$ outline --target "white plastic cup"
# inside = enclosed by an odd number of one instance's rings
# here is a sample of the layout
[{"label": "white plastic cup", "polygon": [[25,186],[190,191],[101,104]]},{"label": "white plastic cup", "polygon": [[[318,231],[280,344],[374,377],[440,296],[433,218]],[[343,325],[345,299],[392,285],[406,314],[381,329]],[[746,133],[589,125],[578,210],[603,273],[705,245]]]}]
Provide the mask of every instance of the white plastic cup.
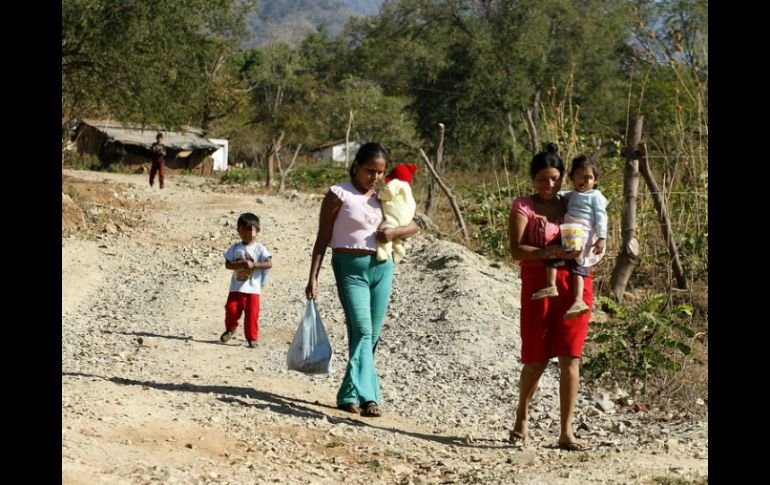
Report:
[{"label": "white plastic cup", "polygon": [[588,232],[584,226],[580,224],[570,223],[560,225],[562,245],[567,251],[582,251],[586,243],[588,235]]}]

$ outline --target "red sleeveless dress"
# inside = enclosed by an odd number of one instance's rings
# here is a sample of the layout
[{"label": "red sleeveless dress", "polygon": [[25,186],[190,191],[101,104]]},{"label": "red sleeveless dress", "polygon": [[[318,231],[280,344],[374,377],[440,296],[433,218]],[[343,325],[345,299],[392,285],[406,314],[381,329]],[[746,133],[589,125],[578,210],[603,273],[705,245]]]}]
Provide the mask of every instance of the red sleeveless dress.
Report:
[{"label": "red sleeveless dress", "polygon": [[[572,320],[565,320],[564,316],[574,301],[574,291],[571,287],[570,274],[566,265],[558,268],[556,280],[558,296],[535,301],[531,300],[532,293],[546,286],[545,268],[542,260],[520,261],[522,286],[521,291],[520,329],[522,343],[521,360],[524,364],[546,362],[553,357],[568,356],[581,357],[591,315],[590,311]],[[535,214],[533,197],[518,197],[513,201],[512,209],[526,216],[528,221],[525,231],[525,244],[540,247],[556,243],[560,239],[559,224],[548,222],[545,217]],[[584,277],[583,301],[591,308],[593,303],[592,275]]]}]

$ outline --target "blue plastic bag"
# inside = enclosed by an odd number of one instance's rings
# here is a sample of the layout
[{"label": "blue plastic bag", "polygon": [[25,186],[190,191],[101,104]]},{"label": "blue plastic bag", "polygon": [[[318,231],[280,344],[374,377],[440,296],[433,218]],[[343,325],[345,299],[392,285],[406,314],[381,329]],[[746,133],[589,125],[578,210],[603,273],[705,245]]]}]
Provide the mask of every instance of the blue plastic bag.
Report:
[{"label": "blue plastic bag", "polygon": [[328,374],[331,370],[331,360],[333,352],[324,327],[317,309],[315,299],[308,299],[304,314],[289,348],[287,358],[288,369],[310,374]]}]

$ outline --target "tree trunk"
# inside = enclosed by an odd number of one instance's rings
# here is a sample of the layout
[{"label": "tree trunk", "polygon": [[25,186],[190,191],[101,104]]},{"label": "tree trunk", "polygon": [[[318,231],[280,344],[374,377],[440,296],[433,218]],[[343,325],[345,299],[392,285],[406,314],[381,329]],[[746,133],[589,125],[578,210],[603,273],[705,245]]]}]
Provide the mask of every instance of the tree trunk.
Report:
[{"label": "tree trunk", "polygon": [[345,167],[347,168],[350,161],[349,150],[349,137],[352,125],[353,119],[353,111],[351,108],[349,111],[349,121],[346,133],[345,144]]},{"label": "tree trunk", "polygon": [[540,91],[538,90],[535,94],[533,102],[532,115],[532,119],[533,123],[537,123],[539,115],[540,109]]},{"label": "tree trunk", "polygon": [[530,139],[530,144],[533,154],[537,154],[540,150],[536,128],[535,123],[532,116],[532,112],[528,110],[526,113],[526,122],[528,130],[528,134]]},{"label": "tree trunk", "polygon": [[[440,137],[437,151],[435,168],[437,173],[441,173],[443,170],[443,145],[444,141],[445,127],[443,123],[438,123]],[[428,189],[428,193],[425,210],[426,215],[429,215],[435,212],[437,204],[434,204],[434,195],[436,192],[436,178],[431,177]]]},{"label": "tree trunk", "polygon": [[225,54],[223,51],[214,62],[211,68],[206,70],[205,98],[201,123],[202,136],[207,137],[210,132],[211,123],[219,117],[213,113],[210,103],[210,90],[215,81],[218,71],[225,61]]},{"label": "tree trunk", "polygon": [[250,147],[249,150],[253,159],[253,166],[256,170],[261,164],[260,157],[260,152],[256,149],[254,147]]},{"label": "tree trunk", "polygon": [[201,134],[204,138],[208,137],[210,130],[210,126],[213,119],[209,114],[208,108],[204,108],[204,113],[202,118],[201,129]]},{"label": "tree trunk", "polygon": [[627,135],[626,160],[624,174],[624,188],[621,236],[622,240],[620,252],[611,276],[610,286],[612,294],[617,301],[621,301],[628,281],[638,261],[639,255],[639,245],[636,236],[636,205],[638,192],[639,172],[639,145],[641,138],[643,122],[643,116],[632,119],[631,130]]},{"label": "tree trunk", "polygon": [[268,150],[266,162],[266,181],[265,183],[267,190],[271,190],[274,182],[274,168],[276,155],[281,147],[282,140],[284,136],[284,132],[282,129],[276,138],[273,139],[273,142]]},{"label": "tree trunk", "polygon": [[418,149],[425,162],[438,184],[447,196],[449,200],[458,224],[462,230],[463,236],[467,242],[470,238],[464,219],[454,196],[442,181],[425,153],[422,149]]},{"label": "tree trunk", "polygon": [[511,158],[512,167],[516,167],[517,163],[516,156],[516,138],[513,123],[513,117],[510,111],[507,114],[508,125],[507,126],[512,141]]},{"label": "tree trunk", "polygon": [[279,188],[278,192],[281,193],[285,188],[285,182],[289,174],[290,173],[303,144],[298,144],[293,156],[288,166],[285,171],[281,169],[280,157],[277,157],[279,169],[281,176]]},{"label": "tree trunk", "polygon": [[658,213],[663,237],[667,244],[669,257],[671,262],[673,272],[679,289],[686,289],[687,285],[685,275],[679,259],[678,251],[673,232],[671,229],[668,212],[661,193],[652,173],[649,164],[646,154],[646,144],[642,145],[640,164],[640,170],[652,194],[655,207]]}]

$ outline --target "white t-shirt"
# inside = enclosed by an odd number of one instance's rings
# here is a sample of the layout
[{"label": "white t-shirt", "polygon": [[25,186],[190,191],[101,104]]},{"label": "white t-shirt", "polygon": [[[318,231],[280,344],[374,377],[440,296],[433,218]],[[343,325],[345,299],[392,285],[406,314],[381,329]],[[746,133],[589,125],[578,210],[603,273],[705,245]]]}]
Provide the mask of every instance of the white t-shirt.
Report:
[{"label": "white t-shirt", "polygon": [[[251,270],[233,271],[229,292],[239,292],[253,294],[260,294],[263,285],[267,279],[267,269],[260,270]],[[249,245],[245,245],[241,242],[237,242],[224,252],[224,256],[227,261],[232,263],[245,260],[250,260],[258,263],[263,262],[272,257],[266,248],[257,242],[253,242]]]}]

